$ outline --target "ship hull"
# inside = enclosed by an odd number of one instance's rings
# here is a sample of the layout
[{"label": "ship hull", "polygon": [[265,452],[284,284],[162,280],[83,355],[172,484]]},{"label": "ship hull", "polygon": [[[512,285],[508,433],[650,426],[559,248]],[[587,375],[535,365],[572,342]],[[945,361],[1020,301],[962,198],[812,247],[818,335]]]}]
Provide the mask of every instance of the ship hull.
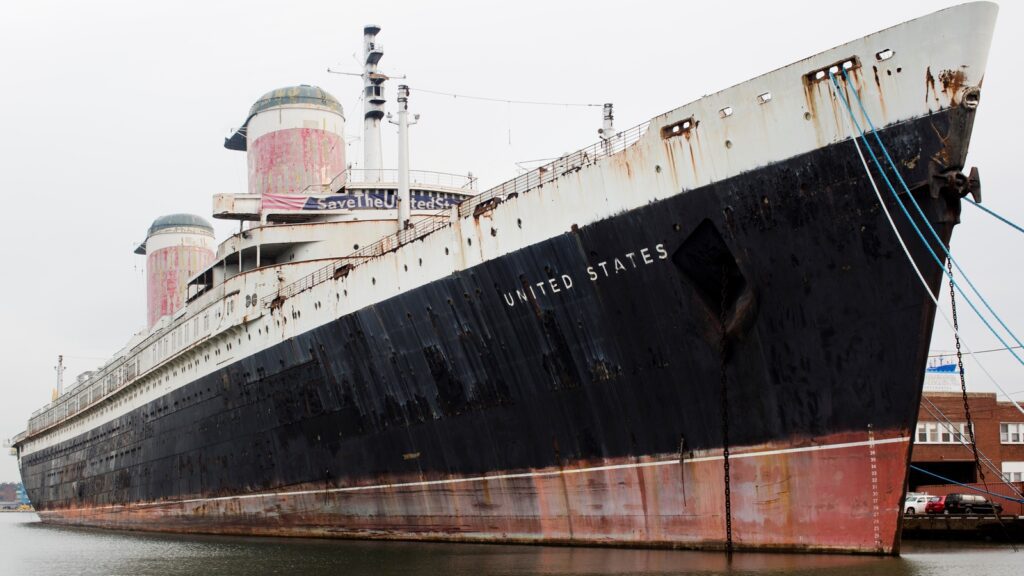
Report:
[{"label": "ship hull", "polygon": [[[543,241],[358,311],[231,364],[121,418],[22,459],[24,481],[44,522],[113,528],[190,532],[718,548],[731,544],[738,549],[813,550],[891,553],[899,548],[899,510],[935,310],[884,217],[851,142],[846,141],[629,211]],[[959,200],[934,191],[932,175],[962,165],[974,112],[956,108],[885,128],[882,135],[944,244],[959,216]],[[898,224],[934,292],[942,276],[906,223]],[[729,446],[730,514],[726,512],[724,447]]]}]

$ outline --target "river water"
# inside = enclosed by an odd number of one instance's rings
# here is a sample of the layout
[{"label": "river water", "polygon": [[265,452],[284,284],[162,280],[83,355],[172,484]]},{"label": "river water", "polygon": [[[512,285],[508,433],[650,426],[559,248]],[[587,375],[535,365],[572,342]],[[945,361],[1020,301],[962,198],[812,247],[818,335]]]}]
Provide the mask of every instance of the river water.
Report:
[{"label": "river water", "polygon": [[1024,551],[1016,553],[1006,545],[989,545],[977,543],[908,542],[900,558],[882,558],[832,555],[736,554],[730,562],[724,554],[683,551],[460,544],[166,535],[52,527],[41,524],[34,513],[0,513],[0,575],[25,576],[142,576],[211,575],[222,576],[291,575],[314,576],[397,575],[405,576],[552,575],[697,575],[736,574],[740,575],[911,576],[1005,576],[1024,573]]}]

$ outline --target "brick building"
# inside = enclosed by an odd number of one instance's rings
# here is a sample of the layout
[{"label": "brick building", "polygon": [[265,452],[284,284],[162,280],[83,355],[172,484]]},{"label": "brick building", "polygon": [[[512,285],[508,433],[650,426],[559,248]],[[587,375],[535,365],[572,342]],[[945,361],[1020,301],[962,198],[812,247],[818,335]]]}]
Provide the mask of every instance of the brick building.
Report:
[{"label": "brick building", "polygon": [[[968,432],[962,395],[958,392],[926,392],[921,402],[912,455],[912,463],[916,466],[955,481],[970,484],[980,482],[975,465]],[[990,461],[992,469],[983,461],[985,479],[994,492],[1011,493],[999,477],[1014,483],[1018,489],[1022,488],[1024,480],[1024,416],[1011,402],[998,402],[994,393],[968,393],[968,399],[978,448],[984,459]],[[960,487],[947,485],[937,478],[912,469],[909,476],[909,490],[941,495],[954,491],[964,491]]]},{"label": "brick building", "polygon": [[0,483],[0,502],[16,502],[18,499],[18,490],[19,484],[11,482],[7,482],[3,483]]}]

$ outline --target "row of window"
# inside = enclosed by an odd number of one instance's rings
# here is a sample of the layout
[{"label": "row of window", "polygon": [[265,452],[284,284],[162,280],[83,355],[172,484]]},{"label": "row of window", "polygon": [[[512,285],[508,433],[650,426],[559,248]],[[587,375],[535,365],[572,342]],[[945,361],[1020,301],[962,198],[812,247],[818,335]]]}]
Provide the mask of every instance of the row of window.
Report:
[{"label": "row of window", "polygon": [[916,442],[920,444],[958,444],[971,441],[966,422],[920,422],[917,427],[917,435]]},{"label": "row of window", "polygon": [[[956,444],[970,441],[966,422],[920,422],[917,427],[916,442],[922,444]],[[1000,423],[1000,443],[1005,444],[1024,444],[1024,422],[1019,423]]]}]

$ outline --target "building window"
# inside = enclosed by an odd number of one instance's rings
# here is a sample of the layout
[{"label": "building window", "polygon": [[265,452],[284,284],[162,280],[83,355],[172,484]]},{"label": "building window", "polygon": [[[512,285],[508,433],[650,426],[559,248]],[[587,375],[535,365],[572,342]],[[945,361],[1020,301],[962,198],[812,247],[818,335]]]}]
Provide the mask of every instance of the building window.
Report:
[{"label": "building window", "polygon": [[1024,482],[1024,462],[1004,461],[1002,465],[1002,474],[1005,481],[1010,482]]},{"label": "building window", "polygon": [[920,422],[917,427],[917,431],[916,442],[920,444],[960,444],[969,441],[970,436],[968,431],[967,424],[963,422]]},{"label": "building window", "polygon": [[1019,444],[1024,443],[1024,423],[1000,423],[1000,441],[1004,444]]}]

